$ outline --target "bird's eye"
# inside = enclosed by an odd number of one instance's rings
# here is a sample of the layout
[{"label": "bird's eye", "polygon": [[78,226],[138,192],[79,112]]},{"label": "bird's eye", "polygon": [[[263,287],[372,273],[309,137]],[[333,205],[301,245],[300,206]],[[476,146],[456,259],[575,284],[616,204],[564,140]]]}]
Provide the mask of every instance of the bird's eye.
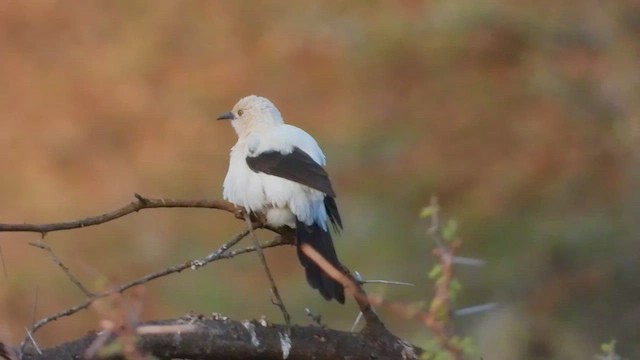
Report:
[{"label": "bird's eye", "polygon": [[244,112],[241,108],[240,110],[238,110],[237,114],[239,115],[237,116],[242,116]]}]

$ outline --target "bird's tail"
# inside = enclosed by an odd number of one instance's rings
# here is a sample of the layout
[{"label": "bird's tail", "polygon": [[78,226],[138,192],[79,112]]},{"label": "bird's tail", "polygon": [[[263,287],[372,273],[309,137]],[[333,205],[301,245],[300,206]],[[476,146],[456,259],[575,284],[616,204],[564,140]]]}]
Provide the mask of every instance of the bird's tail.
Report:
[{"label": "bird's tail", "polygon": [[345,298],[343,285],[332,278],[328,275],[312,260],[303,253],[300,246],[303,244],[308,244],[319,253],[331,264],[339,270],[342,268],[337,256],[330,233],[317,224],[308,225],[296,220],[297,251],[299,259],[305,270],[307,281],[312,288],[317,289],[326,300],[330,300],[334,299],[340,303],[344,303]]}]

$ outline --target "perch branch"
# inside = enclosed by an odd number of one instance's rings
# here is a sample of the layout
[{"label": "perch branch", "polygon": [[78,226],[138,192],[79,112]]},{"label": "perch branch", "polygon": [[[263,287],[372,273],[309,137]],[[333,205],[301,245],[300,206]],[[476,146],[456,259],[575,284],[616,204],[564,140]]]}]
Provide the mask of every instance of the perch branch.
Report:
[{"label": "perch branch", "polygon": [[[184,331],[144,334],[139,332],[138,347],[141,352],[161,359],[241,359],[284,359],[295,360],[344,358],[357,359],[420,359],[425,350],[393,337],[376,337],[322,328],[317,326],[292,326],[290,342],[283,341],[284,326],[255,321],[239,321],[187,317],[185,318],[157,321],[141,324],[137,328],[153,326],[180,326],[189,325],[191,331]],[[62,344],[53,348],[43,349],[43,354],[25,354],[22,360],[59,359],[79,359],[84,357],[87,348],[96,340],[97,334],[91,334],[79,339]],[[110,359],[125,359],[125,353],[111,354]],[[107,344],[120,341],[115,335],[107,339]]]},{"label": "perch branch", "polygon": [[[86,295],[90,294],[85,302],[35,322],[30,330],[32,334],[48,323],[76,313],[87,308],[95,301],[115,293],[121,293],[132,287],[146,283],[152,280],[190,268],[195,269],[216,260],[232,258],[237,255],[255,251],[259,249],[294,243],[294,239],[289,231],[260,224],[252,224],[251,229],[240,233],[217,250],[204,258],[173,266],[119,286],[109,291],[91,295],[84,287],[74,282]],[[237,218],[241,219],[245,218],[245,212],[231,203],[223,200],[191,200],[162,198],[158,199],[147,198],[135,193],[135,199],[127,205],[107,213],[82,219],[63,222],[40,224],[0,224],[0,232],[31,232],[40,233],[43,237],[49,232],[82,228],[102,224],[144,209],[159,208],[205,208],[222,210],[233,214]],[[356,284],[356,294],[355,298],[363,314],[367,324],[364,331],[376,330],[388,333],[384,325],[372,309],[370,303],[362,300],[366,295],[359,284],[345,267],[343,271],[349,280]],[[248,235],[255,228],[265,228],[281,235],[277,238],[264,244],[228,252],[229,248]],[[26,338],[22,344],[26,344]]]},{"label": "perch branch", "polygon": [[43,224],[0,224],[0,232],[35,232],[44,235],[50,232],[63,230],[76,229],[105,223],[144,209],[161,208],[204,208],[217,209],[237,214],[239,209],[234,206],[233,204],[223,200],[208,200],[204,199],[198,200],[170,199],[158,199],[146,198],[139,194],[135,194],[136,199],[127,205],[113,211],[99,215],[82,219],[64,222]]}]

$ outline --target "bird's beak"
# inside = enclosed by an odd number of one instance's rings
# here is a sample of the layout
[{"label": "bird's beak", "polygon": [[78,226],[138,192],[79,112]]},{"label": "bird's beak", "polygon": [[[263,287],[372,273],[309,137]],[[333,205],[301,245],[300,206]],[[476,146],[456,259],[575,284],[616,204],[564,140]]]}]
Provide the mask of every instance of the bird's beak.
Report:
[{"label": "bird's beak", "polygon": [[233,120],[235,119],[235,115],[231,112],[227,112],[222,114],[216,119],[219,120]]}]

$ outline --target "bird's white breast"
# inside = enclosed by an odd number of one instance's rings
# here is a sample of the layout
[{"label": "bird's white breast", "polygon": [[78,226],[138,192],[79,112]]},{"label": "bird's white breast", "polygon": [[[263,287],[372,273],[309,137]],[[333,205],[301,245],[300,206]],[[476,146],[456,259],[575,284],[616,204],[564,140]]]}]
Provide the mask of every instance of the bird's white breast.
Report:
[{"label": "bird's white breast", "polygon": [[[287,225],[294,228],[296,218],[306,224],[317,223],[326,228],[327,216],[324,206],[324,194],[308,187],[280,177],[252,171],[245,162],[250,150],[255,156],[256,146],[260,148],[259,152],[266,151],[263,149],[274,149],[286,152],[286,146],[292,149],[296,140],[286,129],[280,134],[266,134],[262,136],[240,139],[231,150],[229,169],[224,182],[223,195],[226,200],[255,212],[262,212],[266,215],[267,221],[270,225],[277,226]],[[299,139],[301,149],[307,153],[311,150],[317,151],[309,154],[315,159],[324,160],[322,153],[313,139],[308,134],[297,128],[293,128],[312,139],[312,144],[303,136]],[[278,146],[268,147],[271,141],[276,142]],[[308,149],[311,145],[315,145],[316,149]],[[297,131],[293,131],[293,135],[298,135]]]}]

